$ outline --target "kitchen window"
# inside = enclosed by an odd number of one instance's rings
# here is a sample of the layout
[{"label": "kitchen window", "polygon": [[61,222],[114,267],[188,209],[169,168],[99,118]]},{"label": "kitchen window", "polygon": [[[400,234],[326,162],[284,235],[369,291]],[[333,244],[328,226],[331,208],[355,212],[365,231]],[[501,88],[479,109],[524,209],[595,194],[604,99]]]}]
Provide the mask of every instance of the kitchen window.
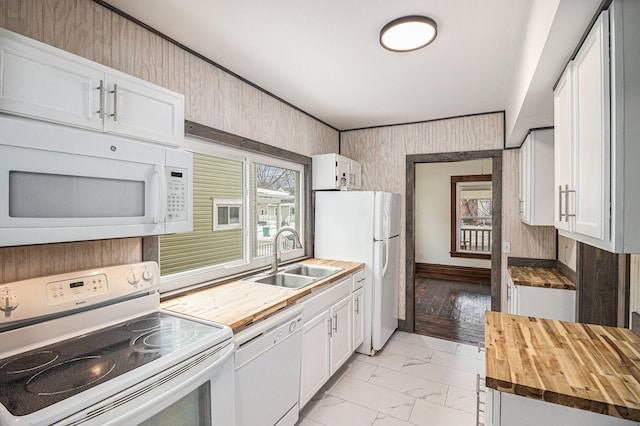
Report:
[{"label": "kitchen window", "polygon": [[213,210],[213,231],[218,231],[230,229],[241,229],[242,225],[242,199],[224,199],[212,197]]},{"label": "kitchen window", "polygon": [[469,175],[467,176],[451,176],[451,257],[459,257],[491,259],[492,207],[492,175]]},{"label": "kitchen window", "polygon": [[[161,236],[159,257],[162,279],[162,291],[168,291],[212,281],[235,274],[267,266],[270,262],[274,247],[274,236],[281,227],[290,226],[298,231],[304,247],[304,227],[301,200],[304,193],[304,166],[294,162],[277,159],[187,138],[184,148],[194,153],[194,223],[192,232]],[[294,240],[289,233],[283,233],[278,240],[277,250],[281,252],[283,261],[304,256],[304,249],[295,248]]]}]

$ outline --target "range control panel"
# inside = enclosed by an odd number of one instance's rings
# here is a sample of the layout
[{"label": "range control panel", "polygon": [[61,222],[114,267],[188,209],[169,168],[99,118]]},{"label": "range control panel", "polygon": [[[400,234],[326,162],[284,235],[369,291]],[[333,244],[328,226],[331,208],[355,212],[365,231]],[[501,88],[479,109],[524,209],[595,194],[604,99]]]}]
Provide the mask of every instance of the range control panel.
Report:
[{"label": "range control panel", "polygon": [[106,304],[138,294],[147,294],[157,292],[160,284],[160,274],[157,262],[143,262],[139,263],[105,267],[14,282],[0,285],[0,328],[12,323],[22,321],[68,313],[91,306]]},{"label": "range control panel", "polygon": [[167,187],[167,214],[166,218],[167,222],[180,221],[188,220],[187,210],[188,184],[188,173],[187,169],[172,167],[166,167]]},{"label": "range control panel", "polygon": [[91,276],[81,277],[60,281],[47,283],[47,297],[50,305],[63,303],[75,300],[82,299],[96,295],[108,293],[108,287],[107,276],[104,274],[97,274]]}]

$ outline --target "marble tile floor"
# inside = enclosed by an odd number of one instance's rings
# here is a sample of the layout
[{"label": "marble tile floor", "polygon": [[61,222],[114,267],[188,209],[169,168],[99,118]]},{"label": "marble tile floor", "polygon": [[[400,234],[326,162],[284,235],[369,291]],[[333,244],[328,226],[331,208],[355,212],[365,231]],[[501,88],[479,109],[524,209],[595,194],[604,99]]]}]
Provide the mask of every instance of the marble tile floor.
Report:
[{"label": "marble tile floor", "polygon": [[[414,334],[396,331],[384,348],[373,357],[355,353],[301,411],[297,426],[352,426],[365,425],[388,426],[476,426],[476,380],[477,374],[484,378],[484,352],[479,352],[475,346]],[[481,411],[480,424],[485,420]]]}]

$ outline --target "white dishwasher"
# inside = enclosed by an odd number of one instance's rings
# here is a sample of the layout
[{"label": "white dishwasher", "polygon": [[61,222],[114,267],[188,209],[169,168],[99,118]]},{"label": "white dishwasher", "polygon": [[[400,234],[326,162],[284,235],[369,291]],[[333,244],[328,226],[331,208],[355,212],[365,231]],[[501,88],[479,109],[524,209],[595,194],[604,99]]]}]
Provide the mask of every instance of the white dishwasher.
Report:
[{"label": "white dishwasher", "polygon": [[236,426],[293,426],[298,418],[298,399],[300,376],[302,331],[302,306],[293,306],[270,316],[233,336],[237,348],[235,357]]}]

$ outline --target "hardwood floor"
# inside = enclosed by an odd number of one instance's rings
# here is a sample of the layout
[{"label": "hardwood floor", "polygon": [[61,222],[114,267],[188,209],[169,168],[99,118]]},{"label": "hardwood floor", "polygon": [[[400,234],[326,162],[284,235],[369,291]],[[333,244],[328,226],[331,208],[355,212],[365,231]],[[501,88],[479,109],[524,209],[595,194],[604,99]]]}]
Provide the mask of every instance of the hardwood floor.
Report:
[{"label": "hardwood floor", "polygon": [[484,341],[484,312],[491,309],[491,289],[490,285],[416,277],[415,290],[415,332],[419,334],[441,338],[465,343],[476,344]]}]

